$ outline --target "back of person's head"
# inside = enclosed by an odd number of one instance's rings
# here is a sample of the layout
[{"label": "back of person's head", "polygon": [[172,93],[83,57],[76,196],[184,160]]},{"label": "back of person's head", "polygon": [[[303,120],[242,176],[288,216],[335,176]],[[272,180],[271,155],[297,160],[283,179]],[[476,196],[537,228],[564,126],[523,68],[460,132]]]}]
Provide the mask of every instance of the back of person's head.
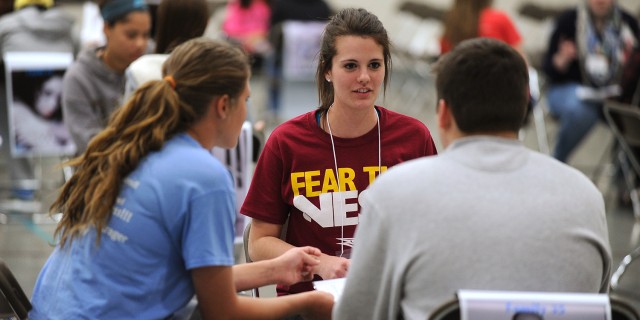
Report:
[{"label": "back of person's head", "polygon": [[[177,47],[163,65],[162,72],[165,77],[169,76],[176,82],[173,90],[184,104],[183,109],[193,109],[182,115],[181,124],[178,128],[179,132],[184,130],[203,115],[214,98],[226,94],[233,100],[237,99],[243,91],[250,75],[249,58],[240,48],[228,42],[201,37],[188,41]],[[194,115],[190,119],[189,115]]]},{"label": "back of person's head", "polygon": [[14,3],[14,10],[19,10],[26,7],[31,6],[35,6],[46,9],[51,8],[54,4],[54,0],[15,0]]},{"label": "back of person's head", "polygon": [[111,26],[119,22],[126,20],[129,13],[137,11],[148,11],[148,7],[145,0],[100,0],[99,5],[101,14],[105,24]]},{"label": "back of person's head", "polygon": [[528,70],[525,62],[520,54],[508,45],[498,40],[487,38],[478,38],[464,41],[457,46],[449,53],[442,56],[436,64],[434,70],[437,75],[436,86],[438,101],[444,100],[450,109],[460,131],[468,134],[488,132],[518,131],[523,122],[529,97],[528,90]]},{"label": "back of person's head", "polygon": [[384,89],[386,89],[391,69],[391,64],[390,41],[386,30],[378,17],[366,10],[361,8],[348,8],[340,11],[333,16],[325,28],[321,43],[319,54],[319,60],[316,73],[316,80],[318,88],[320,103],[319,109],[324,110],[328,109],[333,102],[334,94],[332,85],[325,81],[325,75],[332,67],[332,59],[337,54],[336,43],[337,38],[344,36],[356,36],[372,38],[375,42],[383,48],[384,64],[386,70],[384,78]]},{"label": "back of person's head", "polygon": [[63,216],[56,230],[62,246],[90,227],[95,227],[99,241],[101,233],[111,217],[111,211],[124,180],[150,152],[160,150],[166,141],[177,134],[185,131],[205,116],[215,98],[227,94],[233,103],[239,97],[246,87],[250,72],[248,57],[238,48],[226,42],[202,38],[187,41],[176,48],[163,65],[164,80],[149,81],[137,90],[124,106],[116,109],[106,128],[92,139],[83,155],[71,161],[69,165],[77,167],[75,174],[64,186],[59,196],[51,207],[51,212],[63,212]]},{"label": "back of person's head", "polygon": [[187,40],[202,36],[207,26],[209,18],[209,10],[206,0],[163,0],[158,7],[157,14],[156,46],[155,53],[169,53],[174,48]]}]

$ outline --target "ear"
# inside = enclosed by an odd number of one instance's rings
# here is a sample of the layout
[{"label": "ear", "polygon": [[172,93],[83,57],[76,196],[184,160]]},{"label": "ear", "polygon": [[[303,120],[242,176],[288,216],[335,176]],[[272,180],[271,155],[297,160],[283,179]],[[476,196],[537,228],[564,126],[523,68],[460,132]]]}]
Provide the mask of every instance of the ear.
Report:
[{"label": "ear", "polygon": [[106,39],[108,39],[110,34],[111,28],[107,22],[105,21],[103,25],[103,34],[104,34]]},{"label": "ear", "polygon": [[445,130],[451,128],[453,121],[452,115],[448,105],[446,101],[444,99],[440,99],[438,102],[437,107],[437,114],[436,112],[437,119],[437,123],[438,127]]},{"label": "ear", "polygon": [[212,103],[215,110],[215,113],[217,117],[221,119],[225,119],[228,116],[230,108],[230,100],[229,95],[225,94],[215,99]]},{"label": "ear", "polygon": [[331,71],[327,71],[324,76],[324,77],[327,82],[331,82],[332,76]]}]

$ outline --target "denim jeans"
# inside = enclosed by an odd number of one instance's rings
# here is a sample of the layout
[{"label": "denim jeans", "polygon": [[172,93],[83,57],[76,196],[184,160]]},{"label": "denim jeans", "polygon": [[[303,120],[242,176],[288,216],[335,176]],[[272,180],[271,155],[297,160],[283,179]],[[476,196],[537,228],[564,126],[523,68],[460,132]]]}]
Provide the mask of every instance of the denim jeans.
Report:
[{"label": "denim jeans", "polygon": [[602,111],[602,103],[580,100],[576,94],[576,90],[580,85],[577,83],[557,84],[550,85],[547,90],[547,96],[550,113],[559,119],[560,125],[553,154],[555,158],[563,162],[567,162],[567,160],[573,151],[598,121],[601,117]]}]

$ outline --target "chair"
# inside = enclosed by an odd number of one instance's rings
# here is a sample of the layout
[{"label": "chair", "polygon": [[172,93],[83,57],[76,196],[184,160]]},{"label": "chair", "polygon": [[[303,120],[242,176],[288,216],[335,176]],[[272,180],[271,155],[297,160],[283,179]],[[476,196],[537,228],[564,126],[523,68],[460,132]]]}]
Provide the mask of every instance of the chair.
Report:
[{"label": "chair", "polygon": [[321,21],[295,21],[286,21],[282,23],[283,48],[282,55],[282,75],[285,80],[296,81],[315,81],[315,74],[322,37],[326,23]]},{"label": "chair", "polygon": [[32,306],[28,298],[4,261],[0,259],[0,319],[27,319],[28,313],[32,308]]},{"label": "chair", "polygon": [[[250,263],[253,261],[250,256],[248,248],[250,231],[251,227],[251,223],[250,219],[249,219],[246,224],[243,234],[243,239],[242,241],[244,254],[246,263]],[[284,239],[286,232],[288,224],[288,219],[283,226],[283,230],[282,228],[280,239]],[[252,291],[252,296],[255,297],[259,297],[259,288],[254,288]]]},{"label": "chair", "polygon": [[[236,192],[236,203],[238,211],[245,199],[251,182],[252,174],[253,133],[252,126],[249,121],[245,121],[242,127],[237,147],[233,149],[224,149],[216,147],[211,151],[214,156],[227,166],[232,176]],[[238,213],[236,218],[235,235],[236,233],[235,242],[240,243],[242,239],[241,236],[248,218]]]},{"label": "chair", "polygon": [[[637,154],[640,153],[640,108],[631,105],[613,101],[606,101],[604,105],[604,115],[619,145],[620,149],[617,155],[620,166],[625,182],[630,194],[634,215],[636,219],[632,232],[630,241],[632,246],[636,244],[640,233],[640,200],[639,195],[640,189],[636,180],[640,173],[640,161]],[[611,285],[612,289],[616,289],[619,285],[620,279],[625,272],[628,265],[640,256],[640,246],[638,246],[621,261],[617,269],[613,274],[611,280]]]},{"label": "chair", "polygon": [[626,300],[623,300],[615,295],[610,295],[611,311],[611,320],[640,320],[640,316],[637,310],[630,305]]},{"label": "chair", "polygon": [[[245,258],[246,263],[250,263],[253,261],[252,260],[249,254],[248,247],[249,236],[251,227],[251,224],[252,223],[248,222],[244,230],[243,235],[243,246]],[[257,298],[258,296],[259,298],[259,288],[254,288],[252,291],[252,296]]]},{"label": "chair", "polygon": [[408,0],[400,4],[399,8],[398,6],[399,11],[409,12],[423,19],[435,19],[441,21],[443,20],[446,14],[446,10],[440,7],[436,7],[429,4],[415,1]]},{"label": "chair", "polygon": [[460,306],[459,302],[457,298],[446,302],[435,309],[431,314],[427,320],[460,320]]},{"label": "chair", "polygon": [[414,71],[430,73],[430,64],[436,60],[440,54],[440,47],[439,38],[442,32],[443,27],[442,23],[446,13],[446,9],[409,0],[404,2],[399,5],[396,14],[402,18],[401,27],[405,29],[400,29],[393,35],[394,43],[392,50],[397,51],[406,59],[408,59],[412,68],[424,69]]},{"label": "chair", "polygon": [[546,126],[545,115],[543,108],[543,106],[539,104],[542,99],[542,93],[545,84],[539,77],[537,69],[530,67],[528,68],[529,76],[529,80],[530,96],[532,100],[532,108],[531,112],[533,117],[537,140],[540,152],[548,155],[550,152]]},{"label": "chair", "polygon": [[307,111],[310,106],[315,106],[319,102],[315,81],[315,74],[322,34],[326,25],[326,21],[308,21],[286,20],[273,26],[270,35],[270,39],[275,51],[269,62],[269,102],[271,111],[276,119],[288,119]]},{"label": "chair", "polygon": [[387,94],[384,103],[388,105],[404,106],[408,109],[404,112],[413,113],[420,113],[425,104],[434,96],[431,90],[424,90],[425,81],[429,83],[433,81],[432,64],[440,54],[440,47],[439,38],[443,30],[442,19],[447,10],[440,7],[420,3],[416,1],[409,0],[399,3],[395,13],[397,23],[388,30],[393,43],[391,48],[394,70],[399,72],[394,73],[398,80],[393,80],[391,88],[394,92]]}]

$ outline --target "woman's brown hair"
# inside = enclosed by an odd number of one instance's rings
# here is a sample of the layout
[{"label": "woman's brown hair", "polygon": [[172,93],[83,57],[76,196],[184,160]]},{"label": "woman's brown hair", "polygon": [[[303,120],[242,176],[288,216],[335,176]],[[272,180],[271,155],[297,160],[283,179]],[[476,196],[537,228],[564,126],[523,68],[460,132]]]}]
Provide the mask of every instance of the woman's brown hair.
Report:
[{"label": "woman's brown hair", "polygon": [[478,37],[479,16],[482,10],[492,5],[492,0],[456,0],[451,10],[445,15],[444,22],[444,31],[443,38],[447,40],[452,47],[465,40]]},{"label": "woman's brown hair", "polygon": [[62,247],[92,226],[96,228],[98,244],[103,230],[108,223],[122,184],[127,176],[136,169],[141,160],[151,152],[160,150],[166,141],[178,133],[184,132],[205,114],[214,98],[226,94],[232,98],[232,105],[243,91],[250,74],[248,58],[242,51],[229,43],[201,38],[196,38],[178,46],[163,65],[163,76],[169,76],[173,79],[151,81],[139,88],[128,102],[114,112],[106,128],[91,140],[87,149],[82,155],[72,160],[67,164],[76,168],[75,173],[63,187],[58,197],[49,209],[53,213],[62,212],[62,218],[55,231]]},{"label": "woman's brown hair", "polygon": [[169,53],[178,45],[190,39],[202,36],[206,29],[209,18],[209,9],[206,0],[163,0],[158,7],[157,16],[156,46],[155,53]]}]

